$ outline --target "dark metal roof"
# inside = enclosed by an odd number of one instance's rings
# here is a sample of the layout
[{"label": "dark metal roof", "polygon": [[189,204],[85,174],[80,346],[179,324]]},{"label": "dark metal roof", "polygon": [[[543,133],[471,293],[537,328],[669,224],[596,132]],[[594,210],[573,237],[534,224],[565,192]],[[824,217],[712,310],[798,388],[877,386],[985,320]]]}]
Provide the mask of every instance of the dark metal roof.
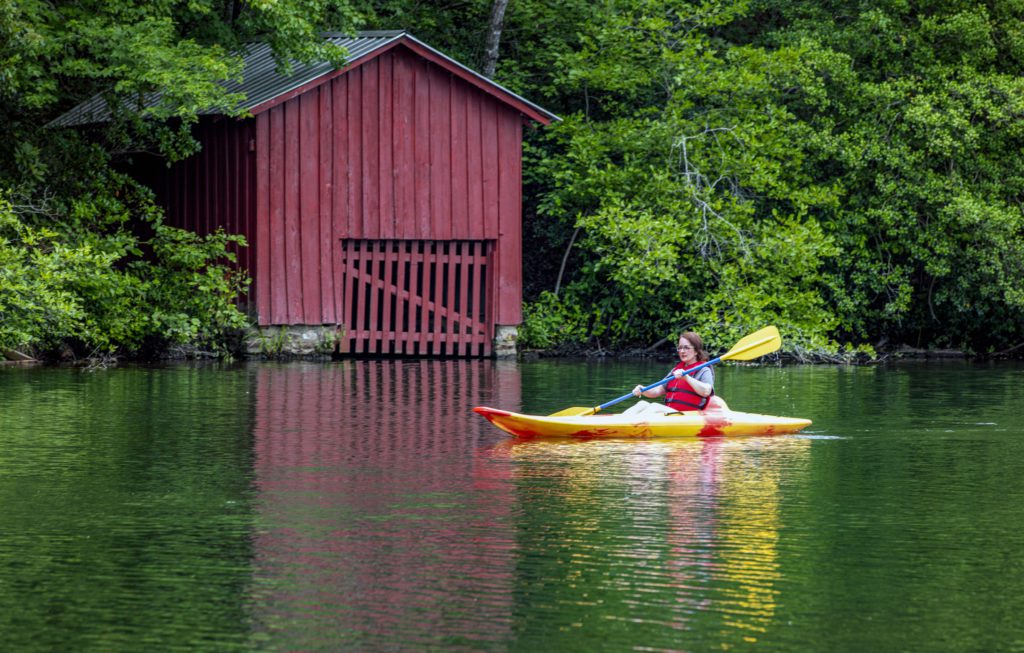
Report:
[{"label": "dark metal roof", "polygon": [[[279,72],[270,47],[267,43],[253,43],[246,46],[243,57],[244,63],[241,82],[231,80],[223,83],[228,92],[245,94],[245,99],[237,106],[249,111],[337,70],[329,62],[303,64],[292,60],[292,72],[286,76]],[[397,41],[408,41],[422,47],[469,76],[520,102],[549,120],[559,120],[556,116],[425,44],[404,31],[372,31],[360,32],[354,37],[341,34],[325,34],[327,40],[344,48],[348,53],[345,66],[351,66]],[[48,123],[49,127],[67,127],[106,122],[110,118],[110,112],[103,97],[98,94]],[[145,106],[155,106],[161,97],[158,92],[146,99]],[[212,114],[216,111],[200,111],[199,114]]]}]

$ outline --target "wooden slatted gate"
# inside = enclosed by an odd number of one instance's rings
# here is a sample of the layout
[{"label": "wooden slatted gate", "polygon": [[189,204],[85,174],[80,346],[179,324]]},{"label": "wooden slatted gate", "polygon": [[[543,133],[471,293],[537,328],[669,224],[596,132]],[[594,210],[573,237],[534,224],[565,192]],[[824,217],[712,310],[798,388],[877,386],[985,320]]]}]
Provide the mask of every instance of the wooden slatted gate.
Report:
[{"label": "wooden slatted gate", "polygon": [[491,241],[375,240],[343,239],[342,294],[345,335],[341,344],[341,352],[360,354],[435,356],[489,356],[492,350]]}]

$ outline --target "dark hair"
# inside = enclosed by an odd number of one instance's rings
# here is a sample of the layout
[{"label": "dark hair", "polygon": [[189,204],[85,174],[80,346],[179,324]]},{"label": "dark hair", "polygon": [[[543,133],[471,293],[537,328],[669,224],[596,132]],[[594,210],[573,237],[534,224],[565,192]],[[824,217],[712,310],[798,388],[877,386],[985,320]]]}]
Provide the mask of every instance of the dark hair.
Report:
[{"label": "dark hair", "polygon": [[704,348],[702,339],[696,332],[688,331],[680,334],[680,338],[684,339],[692,345],[695,351],[697,360],[699,362],[705,362],[710,359]]}]

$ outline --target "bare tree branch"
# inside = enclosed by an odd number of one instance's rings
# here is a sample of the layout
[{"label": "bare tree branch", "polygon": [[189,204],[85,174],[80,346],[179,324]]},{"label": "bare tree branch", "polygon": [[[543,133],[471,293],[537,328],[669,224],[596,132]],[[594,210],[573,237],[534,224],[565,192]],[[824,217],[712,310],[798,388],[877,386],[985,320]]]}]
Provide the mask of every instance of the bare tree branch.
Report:
[{"label": "bare tree branch", "polygon": [[714,192],[720,183],[728,183],[732,194],[738,196],[739,186],[735,179],[724,174],[712,181],[692,163],[689,156],[688,141],[700,138],[711,137],[719,144],[718,133],[733,134],[733,127],[720,127],[718,128],[706,128],[704,132],[693,136],[680,136],[676,143],[679,153],[683,181],[692,202],[700,212],[702,223],[702,235],[699,245],[701,258],[709,258],[713,251],[719,255],[722,250],[722,244],[711,228],[710,221],[713,219],[723,224],[736,233],[740,249],[749,254],[749,249],[743,232],[710,205],[704,196]]}]

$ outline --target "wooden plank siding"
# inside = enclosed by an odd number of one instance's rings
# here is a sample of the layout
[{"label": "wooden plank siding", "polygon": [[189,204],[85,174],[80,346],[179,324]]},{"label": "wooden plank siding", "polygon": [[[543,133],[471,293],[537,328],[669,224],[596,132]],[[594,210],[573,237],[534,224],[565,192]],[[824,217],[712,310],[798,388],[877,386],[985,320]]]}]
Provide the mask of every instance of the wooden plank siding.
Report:
[{"label": "wooden plank siding", "polygon": [[192,132],[203,148],[195,155],[177,163],[168,170],[164,162],[154,162],[139,174],[156,194],[158,203],[165,208],[165,220],[169,225],[206,235],[220,228],[228,233],[246,235],[248,247],[233,247],[239,266],[254,278],[259,270],[255,244],[258,238],[256,197],[255,190],[258,184],[257,124],[254,120],[204,119]]},{"label": "wooden plank siding", "polygon": [[[268,252],[267,273],[255,283],[260,324],[342,324],[354,287],[346,283],[342,241],[490,241],[497,262],[490,296],[515,298],[495,306],[498,323],[515,325],[520,321],[521,115],[444,70],[402,48],[395,48],[335,79],[256,116],[257,133],[266,135],[267,158],[258,157],[261,196],[255,202],[269,213],[271,229],[258,231],[258,250]],[[384,300],[373,293],[364,293],[366,316],[396,317],[376,304]],[[455,286],[455,277],[430,279],[432,285]],[[441,347],[441,333],[428,338],[431,348]]]}]

